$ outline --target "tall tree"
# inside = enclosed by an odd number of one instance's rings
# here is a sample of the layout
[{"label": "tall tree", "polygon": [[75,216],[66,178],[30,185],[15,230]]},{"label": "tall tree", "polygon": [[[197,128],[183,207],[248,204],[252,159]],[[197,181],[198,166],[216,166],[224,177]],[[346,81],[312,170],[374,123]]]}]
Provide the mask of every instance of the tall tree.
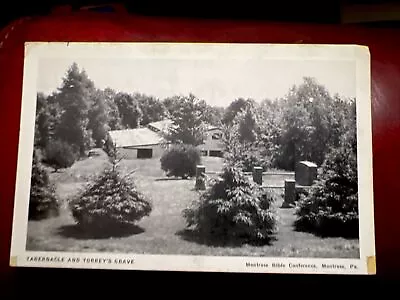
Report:
[{"label": "tall tree", "polygon": [[222,120],[223,123],[228,125],[232,123],[238,113],[242,111],[249,105],[254,105],[255,101],[251,99],[238,98],[233,101],[230,104],[226,109]]},{"label": "tall tree", "polygon": [[256,115],[256,111],[249,104],[245,109],[237,114],[234,120],[234,122],[238,122],[239,140],[240,142],[245,143],[252,143],[256,142],[257,138],[258,127]]},{"label": "tall tree", "polygon": [[140,108],[142,112],[142,117],[140,123],[142,125],[146,125],[152,122],[159,121],[167,117],[167,112],[165,107],[161,101],[156,98],[152,96],[148,96],[143,94],[135,94],[136,97],[135,97],[138,101]]},{"label": "tall tree", "polygon": [[131,95],[123,92],[118,92],[115,97],[115,103],[117,104],[121,119],[121,123],[124,128],[136,128],[139,126],[142,115],[142,112],[139,106],[138,100]]},{"label": "tall tree", "polygon": [[73,146],[79,151],[80,155],[84,155],[85,151],[91,146],[91,141],[90,132],[87,131],[88,117],[88,113],[90,105],[90,100],[94,90],[94,84],[89,78],[84,70],[80,71],[77,64],[74,62],[68,70],[57,95],[59,105],[60,105],[63,111],[60,122],[58,126],[56,134],[58,138],[63,140]]},{"label": "tall tree", "polygon": [[103,92],[107,108],[108,123],[108,127],[112,130],[118,130],[123,128],[119,111],[118,106],[115,101],[116,95],[117,94],[113,89],[106,87]]},{"label": "tall tree", "polygon": [[176,95],[175,96],[164,98],[166,99],[162,100],[162,103],[166,109],[166,113],[168,118],[172,118],[173,115],[176,110],[179,109],[181,100],[181,97]]},{"label": "tall tree", "polygon": [[222,123],[225,111],[225,108],[223,107],[207,105],[207,107],[205,113],[205,120],[208,124],[219,127],[222,127]]},{"label": "tall tree", "polygon": [[49,141],[50,133],[49,135],[50,125],[50,114],[49,107],[47,101],[47,97],[42,93],[37,93],[36,115],[35,128],[35,146],[41,148],[45,148]]},{"label": "tall tree", "polygon": [[92,104],[89,111],[88,116],[89,117],[88,128],[92,133],[92,137],[97,147],[102,147],[103,143],[105,140],[109,127],[108,123],[109,123],[108,109],[106,101],[104,92],[100,90],[96,90],[92,96]]},{"label": "tall tree", "polygon": [[281,156],[280,159],[280,167],[294,169],[296,162],[300,160],[311,160],[315,162],[319,165],[324,161],[325,154],[329,151],[331,134],[330,134],[332,123],[331,113],[333,100],[324,86],[318,83],[314,78],[304,77],[303,83],[298,86],[293,86],[286,97],[282,100],[283,110],[283,116],[282,123],[283,133],[281,138],[280,147]]},{"label": "tall tree", "polygon": [[171,129],[166,138],[175,143],[181,143],[195,145],[195,146],[203,143],[204,138],[205,122],[205,117],[204,112],[206,108],[206,104],[204,100],[201,100],[192,94],[189,94],[189,96],[179,96],[179,104],[175,111],[172,112],[172,119],[174,123],[174,127]]}]

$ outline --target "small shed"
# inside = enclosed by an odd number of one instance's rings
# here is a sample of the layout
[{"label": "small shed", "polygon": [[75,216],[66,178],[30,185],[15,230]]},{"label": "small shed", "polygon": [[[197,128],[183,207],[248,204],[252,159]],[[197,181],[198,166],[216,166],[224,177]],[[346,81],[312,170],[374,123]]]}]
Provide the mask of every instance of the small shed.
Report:
[{"label": "small shed", "polygon": [[109,132],[111,139],[116,145],[118,156],[122,156],[128,159],[132,159],[136,158],[141,159],[157,157],[160,157],[165,149],[166,144],[164,140],[160,134],[149,129],[150,128],[140,128],[121,130],[115,130]]}]

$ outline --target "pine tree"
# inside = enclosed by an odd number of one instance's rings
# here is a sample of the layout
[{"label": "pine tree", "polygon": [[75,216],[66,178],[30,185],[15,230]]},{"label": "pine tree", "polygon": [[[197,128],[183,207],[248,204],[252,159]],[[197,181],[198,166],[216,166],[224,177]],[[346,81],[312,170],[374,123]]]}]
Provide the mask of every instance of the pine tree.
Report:
[{"label": "pine tree", "polygon": [[340,139],[340,146],[332,149],[327,155],[321,167],[317,180],[308,193],[301,196],[296,208],[297,219],[294,225],[300,230],[305,230],[314,232],[320,235],[331,236],[337,235],[355,238],[359,235],[358,187],[357,150],[356,121],[355,103],[350,106],[348,113],[345,123],[346,123],[347,132]]},{"label": "pine tree", "polygon": [[104,140],[105,140],[108,130],[110,129],[108,123],[109,123],[108,110],[107,104],[105,98],[104,92],[99,90],[95,91],[92,96],[92,104],[88,113],[89,120],[87,128],[92,132],[92,137],[97,147],[101,147]]},{"label": "pine tree", "polygon": [[41,148],[45,148],[49,141],[50,135],[50,120],[51,116],[50,115],[49,106],[47,102],[47,97],[42,93],[37,93],[36,115],[35,128],[35,146]]},{"label": "pine tree", "polygon": [[73,63],[71,67],[69,68],[57,95],[57,100],[63,111],[59,125],[58,125],[56,134],[58,138],[63,140],[78,149],[80,155],[84,155],[86,150],[90,148],[91,142],[91,136],[87,129],[88,119],[88,114],[91,96],[94,90],[94,84],[88,77],[85,71],[80,71],[77,64]]},{"label": "pine tree", "polygon": [[28,219],[41,219],[53,216],[57,216],[59,213],[59,204],[57,200],[55,192],[55,188],[50,182],[49,177],[45,169],[41,165],[36,151],[34,151],[33,157],[32,168],[31,187],[30,191],[29,212]]},{"label": "pine tree", "polygon": [[189,207],[183,210],[183,215],[186,220],[188,229],[192,230],[203,238],[221,241],[230,242],[240,241],[247,242],[267,242],[277,230],[277,217],[276,212],[272,205],[275,200],[270,193],[263,190],[260,186],[248,179],[248,178],[235,163],[227,163],[224,167],[220,177],[212,182],[210,187],[202,194],[199,200],[196,199]]},{"label": "pine tree", "polygon": [[110,160],[112,166],[106,169],[76,197],[70,201],[70,207],[73,216],[81,228],[92,230],[95,232],[106,230],[110,232],[125,225],[133,225],[145,216],[149,216],[152,210],[152,205],[148,198],[138,190],[133,181],[129,178],[129,174],[125,176],[121,175],[119,170],[115,151],[110,151]]}]

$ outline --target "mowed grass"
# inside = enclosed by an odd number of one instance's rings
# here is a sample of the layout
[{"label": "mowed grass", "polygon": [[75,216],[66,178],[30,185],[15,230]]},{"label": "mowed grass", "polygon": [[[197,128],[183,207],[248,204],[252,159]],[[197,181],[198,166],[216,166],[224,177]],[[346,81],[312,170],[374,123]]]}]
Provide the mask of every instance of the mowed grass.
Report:
[{"label": "mowed grass", "polygon": [[[126,173],[136,170],[132,175],[138,189],[148,197],[154,206],[150,216],[143,219],[134,227],[127,231],[123,230],[119,236],[104,236],[100,238],[96,238],[87,233],[77,229],[66,205],[63,206],[59,217],[38,221],[30,221],[28,226],[27,249],[45,251],[103,252],[128,253],[163,254],[208,255],[256,256],[313,257],[351,258],[359,256],[358,240],[348,240],[340,238],[320,238],[309,233],[295,232],[292,226],[295,217],[293,209],[287,209],[281,208],[283,189],[276,188],[271,190],[276,200],[274,205],[278,213],[278,231],[269,245],[260,246],[242,245],[223,246],[209,243],[199,238],[184,234],[186,224],[181,211],[200,195],[194,189],[195,179],[184,179],[166,178],[160,167],[159,159],[149,159],[147,160],[125,160],[120,163],[121,172]],[[69,169],[51,174],[51,178],[56,183],[58,196],[65,202],[81,188],[87,180],[91,179],[105,167],[107,161],[102,157],[97,157],[79,162]],[[222,166],[222,159],[211,157],[203,157],[203,163],[207,170],[219,171]],[[271,185],[276,185],[277,178],[273,176]]]}]

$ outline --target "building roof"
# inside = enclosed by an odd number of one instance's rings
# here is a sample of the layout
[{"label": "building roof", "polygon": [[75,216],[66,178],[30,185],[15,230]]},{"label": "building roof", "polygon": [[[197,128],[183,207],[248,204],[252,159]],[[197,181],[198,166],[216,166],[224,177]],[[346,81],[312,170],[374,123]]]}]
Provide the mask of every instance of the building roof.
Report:
[{"label": "building roof", "polygon": [[169,119],[165,119],[163,120],[149,123],[147,126],[149,128],[156,131],[164,131],[166,130],[173,125],[173,121]]},{"label": "building roof", "polygon": [[314,163],[309,161],[299,161],[299,164],[303,164],[307,166],[308,167],[316,167],[318,166]]},{"label": "building roof", "polygon": [[[174,122],[172,120],[168,119],[164,119],[164,120],[153,122],[150,123],[146,126],[153,130],[158,131],[163,131],[174,126]],[[205,130],[208,131],[219,129],[221,129],[217,126],[209,124],[205,124]]]},{"label": "building roof", "polygon": [[220,130],[220,127],[214,125],[208,124],[206,124],[206,129],[207,131],[216,130],[216,129]]},{"label": "building roof", "polygon": [[163,142],[162,136],[159,134],[153,131],[148,128],[137,128],[133,129],[108,131],[112,140],[116,145],[118,147],[130,147],[150,145],[154,145],[159,144]]}]

